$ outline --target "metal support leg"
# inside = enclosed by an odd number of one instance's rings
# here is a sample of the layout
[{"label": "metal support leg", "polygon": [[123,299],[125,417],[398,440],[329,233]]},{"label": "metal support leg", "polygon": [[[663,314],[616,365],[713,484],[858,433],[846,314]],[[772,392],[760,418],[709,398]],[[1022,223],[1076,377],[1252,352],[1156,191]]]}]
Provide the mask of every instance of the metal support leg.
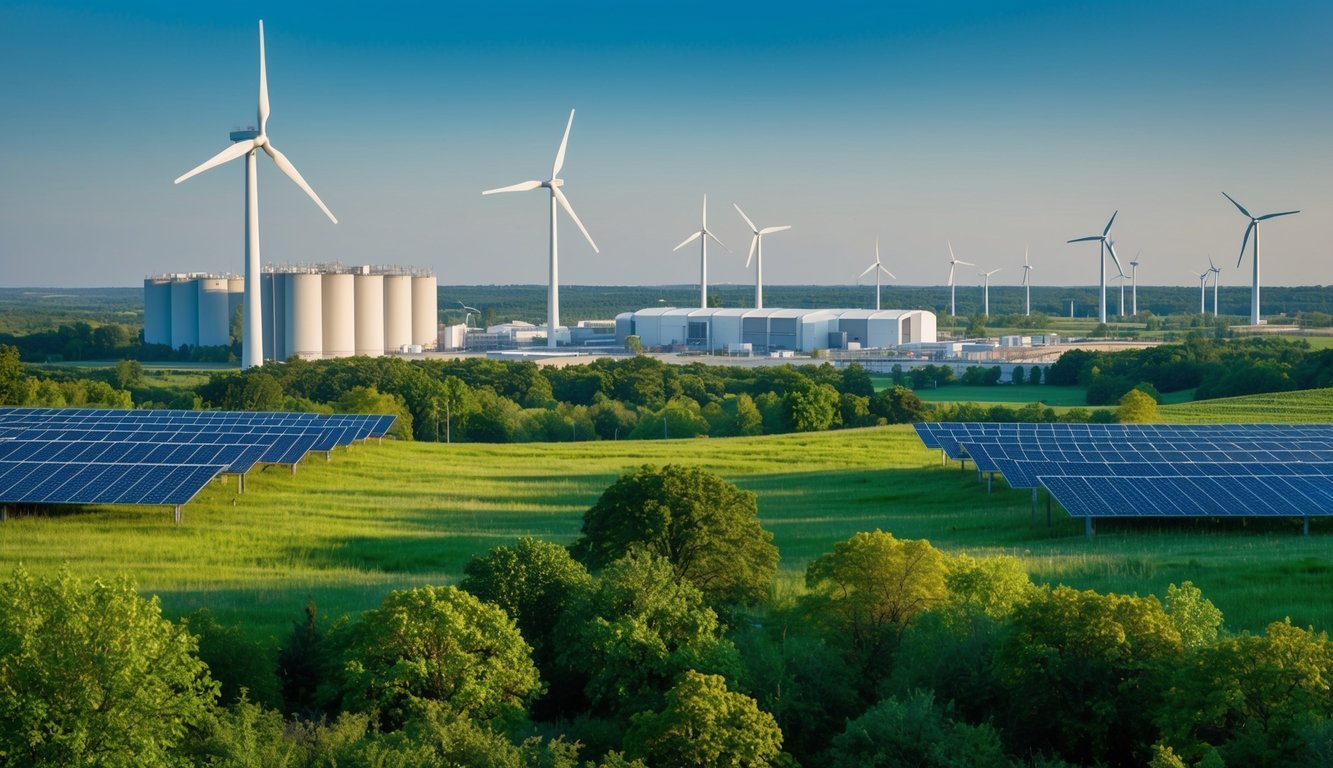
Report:
[{"label": "metal support leg", "polygon": [[1031,506],[1030,521],[1035,521],[1036,519],[1038,499],[1038,489],[1034,486],[1031,493]]},{"label": "metal support leg", "polygon": [[241,473],[238,477],[238,495],[243,495],[245,490],[245,475]]},{"label": "metal support leg", "polygon": [[296,472],[296,466],[297,466],[295,462],[293,462],[290,466],[291,475],[295,476]]},{"label": "metal support leg", "polygon": [[1052,528],[1051,496],[1048,490],[1046,501],[1046,524],[1048,528]]},{"label": "metal support leg", "polygon": [[173,516],[175,525],[180,526],[182,523],[182,509],[180,505],[176,505],[174,508],[174,514]]},{"label": "metal support leg", "polygon": [[1094,526],[1092,517],[1084,517],[1085,521],[1085,535],[1090,540],[1094,537]]},{"label": "metal support leg", "polygon": [[995,474],[993,473],[987,473],[986,480],[987,492],[989,495],[992,491],[993,475]]},{"label": "metal support leg", "polygon": [[325,454],[326,462],[331,462],[331,449],[330,451],[326,451]]},{"label": "metal support leg", "polygon": [[942,449],[940,450],[941,462],[941,466],[947,466],[947,453]]},{"label": "metal support leg", "polygon": [[1303,516],[1303,535],[1309,537],[1309,516]]},{"label": "metal support leg", "polygon": [[0,506],[0,522],[6,522],[8,518],[8,510],[7,506]]}]

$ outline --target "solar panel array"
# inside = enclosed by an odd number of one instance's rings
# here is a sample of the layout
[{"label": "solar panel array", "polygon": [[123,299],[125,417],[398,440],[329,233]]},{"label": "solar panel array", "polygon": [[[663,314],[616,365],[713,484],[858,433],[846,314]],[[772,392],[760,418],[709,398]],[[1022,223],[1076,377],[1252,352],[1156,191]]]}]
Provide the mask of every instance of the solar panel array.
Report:
[{"label": "solar panel array", "polygon": [[183,505],[219,474],[243,475],[259,464],[295,465],[310,451],[327,452],[351,442],[385,435],[396,417],[377,415],[154,410],[33,408],[0,407],[0,503]]},{"label": "solar panel array", "polygon": [[1107,424],[941,423],[915,425],[924,444],[956,460],[971,460],[979,472],[999,472],[1012,488],[1045,488],[1073,517],[1220,517],[1279,516],[1304,517],[1333,515],[1333,424],[1270,425],[1258,424],[1168,425]]}]

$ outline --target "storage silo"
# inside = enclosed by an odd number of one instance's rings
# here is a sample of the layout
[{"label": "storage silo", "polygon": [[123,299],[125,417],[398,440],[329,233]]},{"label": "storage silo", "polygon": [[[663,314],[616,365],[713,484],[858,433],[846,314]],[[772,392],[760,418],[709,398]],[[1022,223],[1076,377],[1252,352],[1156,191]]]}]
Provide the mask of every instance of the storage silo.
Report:
[{"label": "storage silo", "polygon": [[322,275],[322,312],[323,356],[328,357],[346,357],[355,354],[356,323],[354,278],[352,274],[338,273],[327,273]]},{"label": "storage silo", "polygon": [[384,310],[385,289],[383,275],[373,274],[366,271],[354,274],[355,332],[355,355],[380,356],[385,352]]},{"label": "storage silo", "polygon": [[264,275],[264,282],[265,289],[262,295],[262,306],[264,329],[264,348],[265,358],[277,361],[285,361],[288,356],[287,337],[287,305],[286,288],[288,275],[286,273],[275,272]]},{"label": "storage silo", "polygon": [[229,301],[228,282],[226,278],[201,278],[197,281],[198,289],[198,342],[200,346],[226,346],[230,342],[228,309]]},{"label": "storage silo", "polygon": [[146,278],[144,282],[145,303],[144,308],[144,343],[170,345],[172,341],[171,334],[171,280],[166,278]]},{"label": "storage silo", "polygon": [[412,279],[410,275],[393,274],[384,276],[384,349],[388,352],[398,352],[403,346],[412,344]]},{"label": "storage silo", "polygon": [[291,273],[286,276],[286,352],[289,357],[294,355],[306,359],[319,358],[323,352],[322,274],[317,273]]},{"label": "storage silo", "polygon": [[421,346],[425,349],[435,349],[438,344],[438,298],[436,276],[413,276],[412,281],[412,344]]},{"label": "storage silo", "polygon": [[[236,315],[238,308],[242,307],[244,303],[244,279],[232,277],[228,279],[228,319],[229,331],[232,322]],[[243,323],[240,327],[243,329]]]},{"label": "storage silo", "polygon": [[174,280],[171,284],[171,322],[170,343],[173,349],[178,349],[183,346],[197,347],[199,341],[198,328],[198,281],[192,278],[181,278]]}]

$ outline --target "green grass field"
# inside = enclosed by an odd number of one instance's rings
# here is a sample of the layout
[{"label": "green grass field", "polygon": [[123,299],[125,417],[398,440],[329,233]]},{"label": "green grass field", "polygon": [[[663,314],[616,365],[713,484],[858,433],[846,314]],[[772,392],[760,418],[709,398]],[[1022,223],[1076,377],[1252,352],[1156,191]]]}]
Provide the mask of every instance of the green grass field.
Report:
[{"label": "green grass field", "polygon": [[1029,518],[1030,493],[1001,487],[988,496],[974,472],[940,465],[938,454],[923,447],[909,426],[752,438],[562,444],[458,445],[395,443],[356,446],[336,452],[330,464],[312,455],[294,476],[280,467],[253,474],[239,497],[232,482],[214,484],[184,510],[184,526],[173,527],[169,509],[107,508],[56,516],[14,515],[0,527],[0,565],[48,573],[65,565],[88,577],[130,573],[144,592],[159,594],[169,615],[208,606],[224,621],[243,623],[257,636],[283,637],[309,595],[328,617],[376,606],[391,588],[457,580],[468,557],[525,534],[567,543],[577,536],[582,513],[618,473],[643,463],[679,462],[704,466],[757,493],[762,522],[774,535],[782,557],[779,590],[799,590],[805,563],[857,531],[879,528],[907,538],[926,538],[950,552],[1014,554],[1025,562],[1035,579],[1101,590],[1162,594],[1169,583],[1192,580],[1223,610],[1232,629],[1255,629],[1284,616],[1325,629],[1333,624],[1333,525],[1320,519],[1306,539],[1295,522],[1154,524],[1143,522],[1104,522],[1094,540],[1084,539],[1082,525],[1056,511],[1053,528]]},{"label": "green grass field", "polygon": [[1159,408],[1159,415],[1162,421],[1172,423],[1208,423],[1212,422],[1259,423],[1286,423],[1333,422],[1333,388],[1309,390],[1197,401]]},{"label": "green grass field", "polygon": [[[949,384],[939,388],[925,388],[913,391],[925,403],[973,403],[1016,407],[1039,401],[1060,410],[1072,407],[1089,407],[1086,402],[1086,387],[1072,386],[1022,385],[973,386],[958,384]],[[1190,389],[1163,394],[1162,404],[1187,403],[1194,397],[1194,389]],[[871,379],[878,391],[892,385],[892,377],[871,375]]]}]

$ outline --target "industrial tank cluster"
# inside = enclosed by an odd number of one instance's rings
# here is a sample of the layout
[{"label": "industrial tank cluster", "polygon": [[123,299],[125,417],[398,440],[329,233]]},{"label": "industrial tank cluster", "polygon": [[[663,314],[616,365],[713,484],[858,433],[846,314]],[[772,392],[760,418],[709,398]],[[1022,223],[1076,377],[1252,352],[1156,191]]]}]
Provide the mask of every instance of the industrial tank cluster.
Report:
[{"label": "industrial tank cluster", "polygon": [[[429,270],[396,266],[303,265],[266,267],[260,278],[264,356],[267,360],[285,360],[293,356],[310,359],[420,351],[435,348],[438,336],[437,279]],[[242,304],[243,280],[232,276],[179,274],[145,278],[145,344],[168,344],[174,348],[230,344],[230,320]]]}]

